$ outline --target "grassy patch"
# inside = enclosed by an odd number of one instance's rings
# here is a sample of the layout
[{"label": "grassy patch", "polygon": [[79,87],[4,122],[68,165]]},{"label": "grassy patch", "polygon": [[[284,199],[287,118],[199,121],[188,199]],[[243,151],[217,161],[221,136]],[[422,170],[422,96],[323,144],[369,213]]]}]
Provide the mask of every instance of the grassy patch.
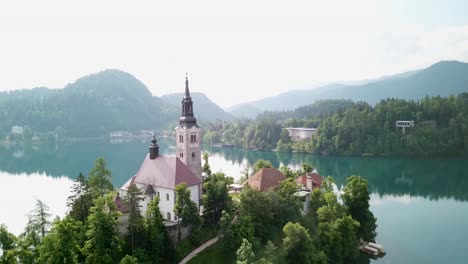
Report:
[{"label": "grassy patch", "polygon": [[217,232],[217,230],[207,227],[202,227],[197,235],[197,239],[191,239],[189,236],[178,243],[176,249],[176,253],[178,257],[177,259],[180,260],[183,258],[196,248],[207,241],[215,237]]},{"label": "grassy patch", "polygon": [[196,256],[190,261],[187,263],[194,264],[216,263],[230,264],[235,263],[235,259],[232,258],[232,256],[224,254],[224,253],[219,243],[215,243],[215,244],[209,247],[198,255]]}]

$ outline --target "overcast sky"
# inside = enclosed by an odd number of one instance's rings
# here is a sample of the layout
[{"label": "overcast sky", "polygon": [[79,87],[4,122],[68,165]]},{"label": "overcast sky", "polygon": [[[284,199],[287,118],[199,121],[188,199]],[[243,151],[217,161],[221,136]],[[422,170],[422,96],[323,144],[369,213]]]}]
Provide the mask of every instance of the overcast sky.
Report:
[{"label": "overcast sky", "polygon": [[189,73],[192,91],[202,91],[223,107],[325,82],[364,79],[425,67],[440,60],[455,60],[468,61],[468,1],[393,0],[389,1],[239,1],[116,1],[65,1],[38,0],[32,1],[1,1],[0,10],[0,90],[7,90],[45,86],[58,89],[84,75],[111,68],[127,71],[145,83],[154,95],[183,91],[185,72]]}]

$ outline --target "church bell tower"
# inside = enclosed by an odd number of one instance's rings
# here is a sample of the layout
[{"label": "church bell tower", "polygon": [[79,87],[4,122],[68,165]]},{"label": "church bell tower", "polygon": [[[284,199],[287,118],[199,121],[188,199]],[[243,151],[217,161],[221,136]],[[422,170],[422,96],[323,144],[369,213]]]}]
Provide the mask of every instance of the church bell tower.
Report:
[{"label": "church bell tower", "polygon": [[197,121],[193,112],[193,103],[190,95],[188,78],[186,75],[185,86],[185,94],[182,101],[182,111],[181,116],[179,119],[179,125],[176,129],[176,155],[186,166],[190,168],[195,175],[201,180],[202,179],[201,172],[201,143],[202,139],[201,135],[202,129],[197,125]]}]

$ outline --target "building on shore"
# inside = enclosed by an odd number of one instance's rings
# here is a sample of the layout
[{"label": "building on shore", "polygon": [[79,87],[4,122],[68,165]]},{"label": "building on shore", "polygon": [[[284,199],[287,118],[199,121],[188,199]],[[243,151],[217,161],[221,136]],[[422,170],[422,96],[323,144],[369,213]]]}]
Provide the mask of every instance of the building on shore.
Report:
[{"label": "building on shore", "polygon": [[406,128],[414,127],[414,120],[398,120],[396,121],[395,122],[395,126],[397,129],[401,128],[403,133],[404,134],[405,134]]},{"label": "building on shore", "polygon": [[141,203],[141,212],[144,216],[148,205],[152,198],[156,195],[160,197],[159,207],[166,226],[169,230],[177,224],[177,217],[174,212],[175,201],[176,197],[175,188],[179,183],[186,183],[191,194],[190,197],[199,207],[202,194],[201,155],[201,128],[197,125],[197,121],[193,113],[193,103],[190,95],[188,78],[186,78],[185,85],[185,94],[182,101],[182,112],[179,121],[179,125],[176,129],[176,142],[177,156],[169,156],[159,154],[159,147],[154,134],[149,147],[149,152],[145,157],[140,168],[137,173],[128,180],[120,189],[115,201],[117,207],[122,213],[121,222],[121,226],[126,227],[125,219],[127,219],[128,209],[122,200],[125,196],[130,185],[134,184],[141,190],[144,195],[144,199]]},{"label": "building on shore", "polygon": [[292,141],[300,141],[309,140],[318,133],[316,128],[312,128],[296,127],[298,128],[291,127],[287,127],[289,128],[284,128],[287,130]]},{"label": "building on shore", "polygon": [[278,170],[274,168],[263,168],[250,177],[242,184],[243,186],[248,185],[252,188],[261,191],[265,191],[269,189],[273,189],[279,185],[281,181],[286,180],[286,176],[285,176]]}]

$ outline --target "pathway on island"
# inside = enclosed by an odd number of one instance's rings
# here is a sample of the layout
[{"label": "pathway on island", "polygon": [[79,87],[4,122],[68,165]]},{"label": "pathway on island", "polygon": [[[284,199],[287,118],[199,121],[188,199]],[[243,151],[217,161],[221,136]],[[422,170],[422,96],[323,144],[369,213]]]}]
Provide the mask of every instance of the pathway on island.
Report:
[{"label": "pathway on island", "polygon": [[185,264],[188,262],[198,254],[202,251],[206,249],[208,247],[212,245],[218,241],[218,236],[217,236],[214,238],[209,240],[195,249],[187,255],[184,259],[179,262],[179,264]]}]

